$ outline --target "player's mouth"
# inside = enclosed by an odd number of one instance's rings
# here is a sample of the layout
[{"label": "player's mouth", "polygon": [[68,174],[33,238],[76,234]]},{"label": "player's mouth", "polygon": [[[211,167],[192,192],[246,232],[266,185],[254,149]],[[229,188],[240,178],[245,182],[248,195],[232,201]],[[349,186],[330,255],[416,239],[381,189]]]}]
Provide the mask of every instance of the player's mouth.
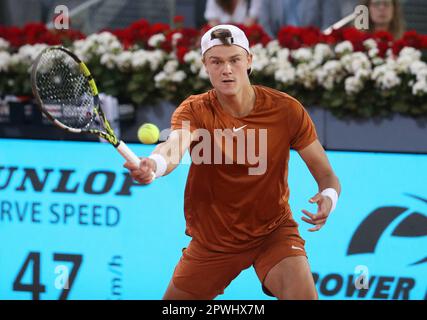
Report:
[{"label": "player's mouth", "polygon": [[228,83],[233,83],[236,81],[231,79],[226,79],[221,81],[223,82],[221,83],[230,84]]}]

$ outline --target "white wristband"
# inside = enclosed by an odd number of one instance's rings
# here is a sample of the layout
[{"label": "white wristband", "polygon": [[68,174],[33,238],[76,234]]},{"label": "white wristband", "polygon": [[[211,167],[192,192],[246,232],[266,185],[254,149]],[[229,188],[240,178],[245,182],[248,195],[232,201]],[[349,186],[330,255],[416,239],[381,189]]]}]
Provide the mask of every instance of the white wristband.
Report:
[{"label": "white wristband", "polygon": [[335,210],[338,199],[338,195],[337,191],[333,188],[327,188],[321,192],[322,195],[330,198],[332,202],[332,207],[330,212],[334,211],[334,208]]},{"label": "white wristband", "polygon": [[156,178],[163,176],[167,169],[167,163],[165,159],[162,155],[155,153],[156,154],[152,154],[148,157],[156,162],[156,170],[155,174]]}]

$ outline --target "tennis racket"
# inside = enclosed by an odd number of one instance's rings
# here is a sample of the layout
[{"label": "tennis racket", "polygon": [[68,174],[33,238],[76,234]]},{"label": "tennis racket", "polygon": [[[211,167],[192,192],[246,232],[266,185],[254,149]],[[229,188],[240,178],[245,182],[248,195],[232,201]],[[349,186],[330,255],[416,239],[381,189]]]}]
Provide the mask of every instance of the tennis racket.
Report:
[{"label": "tennis racket", "polygon": [[32,67],[31,77],[32,89],[33,93],[42,112],[51,122],[60,128],[73,133],[90,133],[104,139],[114,146],[117,150],[126,160],[139,166],[140,160],[127,146],[124,142],[118,139],[102,110],[97,87],[95,82],[87,66],[72,52],[61,46],[53,46],[45,49],[38,55]]}]

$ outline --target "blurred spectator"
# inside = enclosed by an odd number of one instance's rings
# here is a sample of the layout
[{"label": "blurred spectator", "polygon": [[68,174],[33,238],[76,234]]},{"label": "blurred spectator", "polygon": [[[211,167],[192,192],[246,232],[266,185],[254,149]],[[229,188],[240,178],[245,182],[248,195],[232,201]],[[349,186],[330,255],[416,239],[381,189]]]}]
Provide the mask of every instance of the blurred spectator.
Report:
[{"label": "blurred spectator", "polygon": [[263,0],[259,16],[259,22],[271,37],[276,37],[278,32],[282,26],[288,25],[299,26],[314,26],[323,30],[330,26],[341,18],[341,9],[336,0]]},{"label": "blurred spectator", "polygon": [[207,0],[207,3],[205,13],[205,18],[211,26],[228,23],[244,24],[248,26],[257,23],[258,19],[258,14],[261,9],[261,4],[263,0]]},{"label": "blurred spectator", "polygon": [[367,6],[369,10],[369,32],[383,31],[387,31],[391,33],[396,39],[400,38],[403,34],[405,30],[405,26],[404,19],[401,8],[399,0],[362,0],[360,3]]}]

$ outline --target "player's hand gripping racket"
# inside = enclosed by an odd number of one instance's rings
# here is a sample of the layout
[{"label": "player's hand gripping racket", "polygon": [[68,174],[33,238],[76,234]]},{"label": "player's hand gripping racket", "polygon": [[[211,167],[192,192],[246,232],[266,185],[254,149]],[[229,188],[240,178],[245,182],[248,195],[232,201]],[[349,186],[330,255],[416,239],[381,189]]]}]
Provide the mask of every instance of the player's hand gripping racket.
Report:
[{"label": "player's hand gripping racket", "polygon": [[118,140],[103,112],[100,103],[97,86],[87,66],[72,52],[62,47],[54,46],[45,49],[40,53],[33,64],[31,76],[32,90],[40,108],[44,115],[57,126],[70,132],[77,133],[92,133],[104,139],[114,146],[118,151],[126,160],[139,166],[140,160],[127,146],[123,141]]}]

